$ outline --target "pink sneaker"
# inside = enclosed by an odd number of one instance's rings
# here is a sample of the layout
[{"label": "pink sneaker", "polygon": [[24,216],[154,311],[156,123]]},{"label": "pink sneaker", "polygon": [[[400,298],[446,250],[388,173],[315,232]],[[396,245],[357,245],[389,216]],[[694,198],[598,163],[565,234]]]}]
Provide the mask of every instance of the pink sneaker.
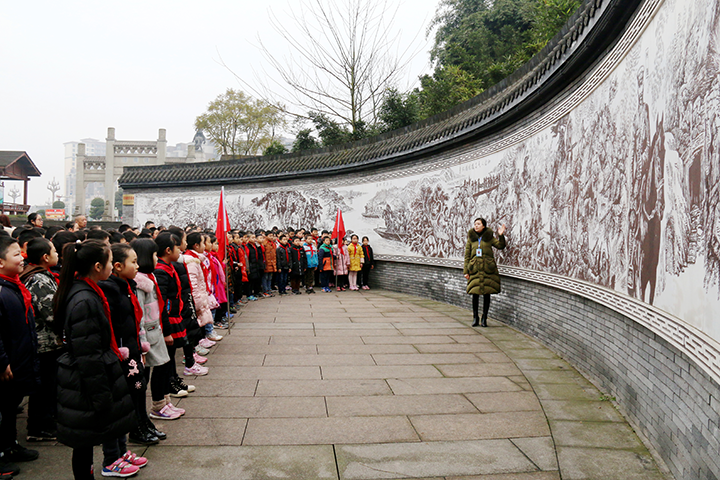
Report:
[{"label": "pink sneaker", "polygon": [[208,374],[209,370],[207,367],[203,367],[197,363],[190,367],[191,368],[185,367],[184,370],[184,375],[188,376],[193,375],[203,376]]},{"label": "pink sneaker", "polygon": [[139,467],[131,464],[127,462],[121,458],[112,463],[112,464],[102,468],[102,476],[127,477],[133,476],[139,471]]},{"label": "pink sneaker", "polygon": [[128,450],[121,458],[128,463],[135,466],[141,468],[147,465],[148,461],[147,458],[139,456],[132,452]]},{"label": "pink sneaker", "polygon": [[185,414],[186,411],[183,409],[175,406],[171,403],[167,403],[167,405],[166,406],[177,413],[181,416]]},{"label": "pink sneaker", "polygon": [[151,409],[148,414],[150,418],[154,419],[163,420],[174,420],[180,417],[181,415],[172,409],[165,405],[161,410],[157,412]]},{"label": "pink sneaker", "polygon": [[210,348],[216,344],[217,343],[213,341],[206,338],[204,338],[199,341],[199,345],[202,347],[207,349]]},{"label": "pink sneaker", "polygon": [[202,364],[206,363],[208,359],[207,358],[202,356],[197,353],[195,353],[194,352],[193,357],[196,363]]}]

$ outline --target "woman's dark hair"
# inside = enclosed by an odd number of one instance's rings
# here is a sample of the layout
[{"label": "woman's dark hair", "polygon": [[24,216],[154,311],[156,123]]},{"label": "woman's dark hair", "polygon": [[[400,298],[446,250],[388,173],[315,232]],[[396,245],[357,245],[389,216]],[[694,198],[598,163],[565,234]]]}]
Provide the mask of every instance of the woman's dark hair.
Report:
[{"label": "woman's dark hair", "polygon": [[0,214],[0,225],[3,225],[1,226],[12,228],[12,225],[8,216],[4,214]]},{"label": "woman's dark hair", "polygon": [[177,236],[181,241],[182,243],[182,239],[186,237],[186,232],[181,228],[177,226],[170,226],[167,230],[168,232],[173,234]]},{"label": "woman's dark hair", "polygon": [[58,226],[51,226],[46,229],[45,236],[46,239],[51,240],[54,235],[58,232],[63,230],[63,228]]},{"label": "woman's dark hair", "polygon": [[139,238],[132,241],[130,245],[135,251],[138,258],[137,260],[139,268],[139,272],[147,274],[153,273],[155,266],[153,255],[154,253],[158,252],[158,245],[153,239]]},{"label": "woman's dark hair", "polygon": [[163,232],[158,235],[155,240],[154,240],[158,247],[158,257],[164,256],[167,252],[167,250],[173,251],[175,246],[180,246],[182,242],[177,236],[172,234],[168,232]]},{"label": "woman's dark hair", "polygon": [[10,237],[12,238],[10,234],[4,229],[0,229],[0,236],[5,236]]},{"label": "woman's dark hair", "polygon": [[110,243],[113,244],[118,244],[123,242],[123,240],[126,240],[123,234],[120,233],[116,231],[109,231],[110,237]]},{"label": "woman's dark hair", "polygon": [[73,232],[65,231],[60,231],[55,234],[52,239],[52,243],[54,244],[60,258],[62,258],[62,254],[64,245],[70,243],[75,243],[78,239],[77,235]]},{"label": "woman's dark hair", "polygon": [[187,235],[187,248],[192,250],[195,245],[196,245],[204,242],[204,238],[203,240],[204,235],[198,232],[194,232]]},{"label": "woman's dark hair", "polygon": [[49,255],[52,249],[52,245],[51,241],[44,238],[34,238],[27,243],[26,251],[27,257],[27,262],[30,264],[39,265],[41,262],[44,255]]},{"label": "woman's dark hair", "polygon": [[56,333],[62,333],[62,328],[65,322],[66,304],[67,297],[73,285],[76,274],[81,277],[88,275],[96,263],[106,265],[111,257],[111,252],[109,247],[103,242],[96,240],[87,240],[80,243],[69,243],[64,246],[62,253],[63,262],[60,274],[58,290],[57,290],[53,299],[53,308],[55,315],[55,319],[59,320],[53,323],[57,329]]},{"label": "woman's dark hair", "polygon": [[27,222],[28,224],[32,224],[38,217],[39,216],[38,213],[34,212],[32,213],[30,213],[27,218]]},{"label": "woman's dark hair", "polygon": [[124,263],[129,256],[129,252],[134,248],[129,245],[130,244],[122,243],[111,244],[112,257],[113,259],[113,264],[117,262]]},{"label": "woman's dark hair", "polygon": [[473,222],[473,224],[478,221],[480,221],[482,223],[483,227],[487,227],[487,223],[485,219],[480,217],[477,217]]},{"label": "woman's dark hair", "polygon": [[110,233],[106,231],[99,229],[91,229],[87,234],[87,240],[93,239],[103,241],[107,240],[110,241],[111,237]]}]

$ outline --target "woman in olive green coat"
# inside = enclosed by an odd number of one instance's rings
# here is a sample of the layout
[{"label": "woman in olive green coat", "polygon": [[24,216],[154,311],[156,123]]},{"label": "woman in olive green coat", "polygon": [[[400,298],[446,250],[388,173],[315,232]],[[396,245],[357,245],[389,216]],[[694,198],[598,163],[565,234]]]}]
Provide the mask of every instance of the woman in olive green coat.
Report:
[{"label": "woman in olive green coat", "polygon": [[[469,230],[465,249],[464,266],[464,276],[468,280],[467,293],[472,295],[474,327],[479,326],[485,327],[490,304],[490,295],[499,293],[501,289],[499,272],[494,257],[492,247],[499,249],[504,249],[506,245],[504,234],[506,229],[504,224],[498,230],[498,238],[494,237],[493,231],[487,227],[486,219],[478,218],[474,222],[474,227]],[[483,311],[481,322],[478,315],[480,294],[484,296]]]}]

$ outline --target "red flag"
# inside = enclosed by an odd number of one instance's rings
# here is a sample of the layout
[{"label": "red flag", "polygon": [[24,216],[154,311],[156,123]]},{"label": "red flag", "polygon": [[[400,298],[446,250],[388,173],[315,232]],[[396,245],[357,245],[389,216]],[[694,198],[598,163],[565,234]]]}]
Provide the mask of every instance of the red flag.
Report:
[{"label": "red flag", "polygon": [[227,240],[227,232],[231,229],[229,219],[224,202],[224,186],[221,190],[217,221],[216,234],[219,244],[218,257],[221,262],[225,259]]},{"label": "red flag", "polygon": [[345,228],[341,210],[338,208],[337,212],[336,219],[331,238],[333,239],[337,238],[339,244],[345,236],[346,231]]}]

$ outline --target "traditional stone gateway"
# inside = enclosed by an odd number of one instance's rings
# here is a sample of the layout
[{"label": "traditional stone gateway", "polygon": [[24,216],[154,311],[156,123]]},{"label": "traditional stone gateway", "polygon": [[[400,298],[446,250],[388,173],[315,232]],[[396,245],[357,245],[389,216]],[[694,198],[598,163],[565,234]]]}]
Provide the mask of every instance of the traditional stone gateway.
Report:
[{"label": "traditional stone gateway", "polygon": [[124,212],[135,222],[213,224],[221,185],[225,188],[231,224],[247,228],[263,226],[331,227],[337,207],[342,209],[347,228],[370,238],[379,259],[376,285],[466,306],[468,302],[460,269],[462,249],[473,218],[484,215],[492,226],[507,223],[509,247],[498,256],[505,289],[491,310],[491,315],[539,339],[570,361],[612,397],[677,478],[720,478],[720,152],[717,145],[720,134],[720,4],[712,0],[587,0],[556,38],[525,67],[486,93],[446,113],[401,130],[345,146],[295,154],[211,163],[127,169],[119,183],[136,202]]}]

